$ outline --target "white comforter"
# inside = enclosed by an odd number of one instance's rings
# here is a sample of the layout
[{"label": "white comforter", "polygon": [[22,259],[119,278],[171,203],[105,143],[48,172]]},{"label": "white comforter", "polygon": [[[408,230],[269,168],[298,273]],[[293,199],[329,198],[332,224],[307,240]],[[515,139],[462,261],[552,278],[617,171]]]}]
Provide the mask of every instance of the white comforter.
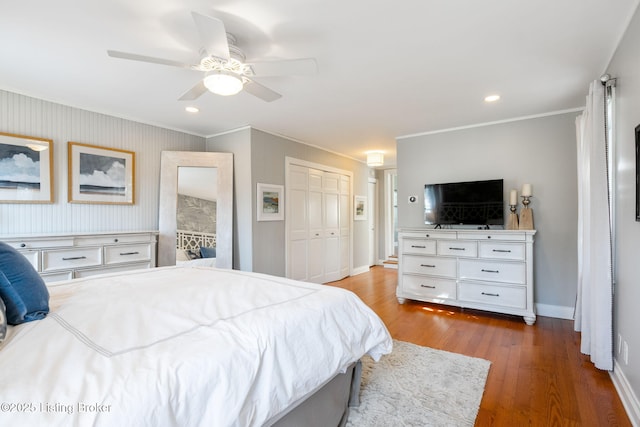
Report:
[{"label": "white comforter", "polygon": [[367,352],[376,358],[391,351],[392,341],[382,321],[352,293],[341,289],[244,272],[197,267],[191,268],[170,267],[66,282],[50,286],[52,311],[46,319],[11,328],[9,339],[0,348],[0,425],[27,426],[255,426],[268,425],[279,418],[284,410],[315,391],[336,374]]}]

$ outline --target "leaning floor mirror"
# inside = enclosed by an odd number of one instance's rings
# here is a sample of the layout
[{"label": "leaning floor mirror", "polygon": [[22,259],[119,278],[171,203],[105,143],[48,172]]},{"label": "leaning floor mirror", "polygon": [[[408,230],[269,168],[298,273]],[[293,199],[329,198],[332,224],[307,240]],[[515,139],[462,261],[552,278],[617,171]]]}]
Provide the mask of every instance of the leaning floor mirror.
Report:
[{"label": "leaning floor mirror", "polygon": [[232,268],[233,212],[233,153],[162,151],[161,158],[160,199],[159,220],[158,265],[162,266],[194,264],[222,268]]}]

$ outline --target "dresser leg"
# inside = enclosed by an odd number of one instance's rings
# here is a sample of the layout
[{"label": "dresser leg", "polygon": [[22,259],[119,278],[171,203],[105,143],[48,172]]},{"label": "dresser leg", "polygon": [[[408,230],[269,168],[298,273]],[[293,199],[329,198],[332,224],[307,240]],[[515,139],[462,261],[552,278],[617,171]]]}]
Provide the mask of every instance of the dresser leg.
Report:
[{"label": "dresser leg", "polygon": [[524,320],[527,325],[532,325],[534,324],[536,320],[536,316],[535,315],[533,316],[524,316]]},{"label": "dresser leg", "polygon": [[401,297],[397,297],[397,299],[399,304],[404,304],[406,300],[406,299]]}]

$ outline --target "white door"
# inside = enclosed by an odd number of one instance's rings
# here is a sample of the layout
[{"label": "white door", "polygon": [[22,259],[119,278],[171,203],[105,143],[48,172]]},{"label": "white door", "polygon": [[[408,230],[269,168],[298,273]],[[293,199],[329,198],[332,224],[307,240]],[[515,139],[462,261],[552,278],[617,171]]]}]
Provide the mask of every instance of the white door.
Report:
[{"label": "white door", "polygon": [[352,236],[351,221],[351,176],[346,173],[328,171],[306,165],[288,164],[287,183],[288,202],[286,215],[287,241],[287,277],[319,283],[324,283],[341,279],[349,275],[351,266],[350,260],[352,256],[350,248]]},{"label": "white door", "polygon": [[307,229],[308,217],[308,193],[307,189],[308,183],[308,169],[301,167],[292,165],[289,171],[289,182],[288,180],[289,192],[287,206],[288,211],[286,216],[288,223],[289,230],[288,261],[288,277],[297,280],[308,280],[308,273],[307,269],[308,261],[308,233]]},{"label": "white door", "polygon": [[377,240],[377,181],[374,179],[370,179],[368,186],[368,218],[367,216],[369,235],[369,266],[376,265],[378,261]]},{"label": "white door", "polygon": [[351,202],[350,191],[351,193],[350,177],[341,174],[340,181],[340,203],[339,207],[340,213],[339,223],[340,227],[340,278],[347,277],[350,273],[349,269],[350,265],[349,259],[351,254],[350,247],[351,213]]},{"label": "white door", "polygon": [[309,273],[307,281],[319,283],[323,282],[325,274],[325,254],[324,215],[323,208],[324,204],[323,189],[323,172],[319,170],[309,169],[308,180],[308,212],[309,220],[308,225],[309,235],[308,233],[309,245],[308,269]]},{"label": "white door", "polygon": [[340,176],[337,174],[325,172],[323,176],[324,226],[325,248],[325,273],[324,282],[334,281],[340,279],[340,225],[339,221],[340,217],[340,196],[339,192],[340,182]]}]

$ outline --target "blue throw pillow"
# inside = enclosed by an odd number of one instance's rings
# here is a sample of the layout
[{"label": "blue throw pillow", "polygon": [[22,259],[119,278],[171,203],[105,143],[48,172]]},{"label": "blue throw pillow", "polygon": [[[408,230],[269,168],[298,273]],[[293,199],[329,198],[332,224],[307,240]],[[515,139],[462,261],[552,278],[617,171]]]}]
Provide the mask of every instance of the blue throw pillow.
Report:
[{"label": "blue throw pillow", "polygon": [[216,256],[216,248],[214,247],[201,247],[200,249],[201,257],[204,258],[215,258]]},{"label": "blue throw pillow", "polygon": [[12,247],[0,241],[0,296],[6,307],[6,315],[8,324],[14,325],[44,318],[49,311],[49,293],[43,280],[25,257]]},{"label": "blue throw pillow", "polygon": [[0,299],[0,344],[5,339],[7,330],[6,308],[1,298]]}]

